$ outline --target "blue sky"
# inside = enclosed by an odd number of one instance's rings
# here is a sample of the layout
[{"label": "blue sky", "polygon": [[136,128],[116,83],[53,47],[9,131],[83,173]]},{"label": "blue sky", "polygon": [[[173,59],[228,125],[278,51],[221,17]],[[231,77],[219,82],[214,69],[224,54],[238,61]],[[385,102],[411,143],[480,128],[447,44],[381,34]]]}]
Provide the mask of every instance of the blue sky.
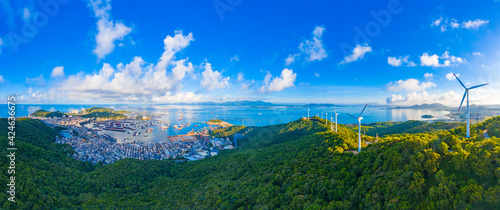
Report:
[{"label": "blue sky", "polygon": [[364,1],[248,1],[244,0],[176,1],[105,1],[63,0],[11,1],[0,2],[0,98],[15,93],[22,103],[166,103],[212,101],[259,100],[281,103],[372,103],[396,105],[407,105],[436,102],[458,106],[464,90],[450,73],[458,73],[463,82],[472,85],[487,83],[491,85],[471,91],[471,103],[484,104],[500,104],[500,85],[496,84],[499,78],[500,36],[500,1],[490,0],[478,2],[462,1],[410,1],[406,0]]}]

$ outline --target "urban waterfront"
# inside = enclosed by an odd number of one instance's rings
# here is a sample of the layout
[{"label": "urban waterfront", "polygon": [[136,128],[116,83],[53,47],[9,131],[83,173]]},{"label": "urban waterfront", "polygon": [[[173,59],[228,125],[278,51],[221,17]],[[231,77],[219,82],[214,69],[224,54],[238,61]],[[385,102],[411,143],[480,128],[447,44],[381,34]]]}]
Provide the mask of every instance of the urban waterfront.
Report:
[{"label": "urban waterfront", "polygon": [[[71,115],[60,117],[41,117],[29,116],[59,130],[59,136],[55,138],[56,143],[70,144],[75,152],[72,156],[77,160],[88,161],[96,164],[100,162],[108,164],[124,158],[131,158],[144,160],[151,159],[171,159],[178,158],[191,161],[204,159],[209,156],[217,155],[220,150],[229,149],[234,149],[236,145],[229,138],[221,139],[210,136],[210,131],[222,127],[206,123],[211,119],[219,119],[235,125],[260,126],[285,123],[307,116],[317,116],[330,119],[335,111],[339,112],[338,124],[351,124],[352,120],[348,118],[347,113],[355,113],[361,108],[357,106],[325,107],[285,106],[267,106],[263,107],[241,106],[227,106],[161,105],[149,106],[137,105],[133,106],[119,105],[99,105],[117,111],[128,111],[125,115],[127,119],[88,118],[83,118],[78,114],[84,114],[90,106],[84,105],[18,105],[20,115],[29,115],[38,110],[60,111]],[[378,107],[370,107],[365,114],[365,122],[384,121],[423,120],[422,115],[434,115],[433,120],[450,120],[448,111],[427,109],[412,110],[404,109],[390,109]]]}]

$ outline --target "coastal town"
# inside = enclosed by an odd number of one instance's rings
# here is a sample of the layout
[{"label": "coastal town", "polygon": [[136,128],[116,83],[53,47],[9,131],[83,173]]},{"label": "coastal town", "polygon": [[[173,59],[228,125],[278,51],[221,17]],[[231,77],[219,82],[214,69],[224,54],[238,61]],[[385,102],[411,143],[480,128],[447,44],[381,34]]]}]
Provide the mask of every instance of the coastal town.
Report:
[{"label": "coastal town", "polygon": [[[168,129],[180,130],[191,126],[189,122],[172,125],[170,121],[150,120],[160,116],[154,114],[136,113],[127,114],[127,118],[123,119],[89,118],[85,118],[74,113],[57,117],[49,117],[29,115],[28,118],[37,119],[58,130],[59,134],[55,140],[56,143],[67,144],[73,148],[74,152],[72,155],[75,159],[90,162],[94,164],[100,163],[109,164],[124,158],[130,158],[144,160],[151,160],[176,159],[176,161],[193,161],[216,155],[222,150],[229,149],[234,149],[233,143],[227,138],[215,138],[210,136],[210,131],[216,129],[223,127],[207,121],[207,124],[213,124],[200,128],[194,128],[186,134],[160,137],[160,135],[153,136],[153,130],[158,133]],[[152,142],[151,138],[162,138]],[[129,137],[121,139],[124,135]],[[148,141],[140,141],[143,139],[148,139]]]}]

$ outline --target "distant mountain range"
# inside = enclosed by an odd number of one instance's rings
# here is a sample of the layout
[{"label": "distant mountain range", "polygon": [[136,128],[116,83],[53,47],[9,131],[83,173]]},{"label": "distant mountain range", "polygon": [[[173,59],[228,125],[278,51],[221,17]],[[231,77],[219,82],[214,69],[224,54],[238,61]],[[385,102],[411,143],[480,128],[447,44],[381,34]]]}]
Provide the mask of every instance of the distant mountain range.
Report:
[{"label": "distant mountain range", "polygon": [[320,104],[314,103],[310,103],[312,104],[307,104],[302,106],[309,107],[347,107],[350,105],[340,105],[332,104],[324,103]]},{"label": "distant mountain range", "polygon": [[270,103],[271,102],[258,101],[254,101],[242,100],[242,101],[222,102],[210,102],[190,103],[179,103],[179,105],[207,105],[226,106],[279,106],[278,104]]},{"label": "distant mountain range", "polygon": [[433,103],[431,104],[426,104],[416,105],[404,107],[399,106],[390,108],[391,109],[450,109],[450,107],[443,105],[439,103]]}]

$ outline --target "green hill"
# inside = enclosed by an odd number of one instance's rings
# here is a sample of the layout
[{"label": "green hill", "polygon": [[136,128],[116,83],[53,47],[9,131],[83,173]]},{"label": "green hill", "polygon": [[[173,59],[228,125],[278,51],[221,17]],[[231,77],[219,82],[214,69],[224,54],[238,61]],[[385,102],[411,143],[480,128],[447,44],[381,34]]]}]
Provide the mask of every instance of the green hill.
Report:
[{"label": "green hill", "polygon": [[59,111],[51,112],[44,110],[38,110],[31,114],[32,116],[43,117],[60,117],[65,116],[67,115]]},{"label": "green hill", "polygon": [[[430,123],[422,121],[410,120],[411,121],[394,122],[390,121],[384,122],[379,122],[364,124],[362,124],[362,133],[366,133],[366,135],[374,136],[378,133],[379,136],[401,133],[421,133],[434,131],[454,129],[465,125],[464,123],[454,122],[438,122]],[[357,125],[349,127],[352,131],[357,132],[358,128]]]},{"label": "green hill", "polygon": [[[236,150],[223,150],[219,155],[198,161],[175,164],[170,160],[153,160],[147,161],[124,159],[109,165],[92,165],[67,157],[74,151],[68,146],[53,143],[56,131],[35,120],[18,120],[16,124],[18,155],[16,159],[16,178],[19,189],[15,204],[8,202],[6,193],[0,194],[0,206],[5,209],[16,208],[34,209],[41,208],[78,208],[93,209],[110,208],[153,209],[278,209],[380,209],[384,208],[399,209],[500,209],[500,140],[494,130],[500,123],[500,116],[472,127],[473,137],[465,140],[463,127],[443,131],[438,130],[425,133],[407,134],[398,133],[381,137],[378,142],[364,147],[362,152],[356,155],[341,152],[345,149],[357,147],[356,133],[340,125],[338,133],[328,131],[322,119],[300,120],[285,124],[261,127],[247,127],[234,132],[229,127],[225,135],[243,134]],[[2,180],[7,180],[7,150],[0,150]],[[7,145],[7,119],[0,119],[0,144]],[[487,128],[492,139],[486,139],[478,134]],[[373,139],[368,136],[363,139]]]},{"label": "green hill", "polygon": [[110,113],[114,113],[116,112],[112,109],[100,107],[90,107],[92,108],[85,109],[86,113],[92,113],[96,112],[103,113],[107,112]]},{"label": "green hill", "polygon": [[100,107],[92,107],[85,110],[86,114],[81,115],[81,117],[86,118],[103,118],[122,119],[127,118],[124,114],[129,113],[126,111],[118,111],[116,112],[112,109]]}]

